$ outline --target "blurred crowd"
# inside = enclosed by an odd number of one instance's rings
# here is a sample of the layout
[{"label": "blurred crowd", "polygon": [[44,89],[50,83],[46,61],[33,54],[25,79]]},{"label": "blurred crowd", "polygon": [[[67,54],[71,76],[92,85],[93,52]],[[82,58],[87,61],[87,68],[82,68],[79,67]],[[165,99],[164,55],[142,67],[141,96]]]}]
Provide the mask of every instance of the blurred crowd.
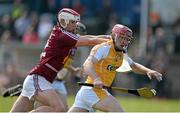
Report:
[{"label": "blurred crowd", "polygon": [[[29,44],[35,44],[44,43],[47,39],[52,28],[56,22],[56,15],[59,9],[66,7],[70,7],[76,11],[81,14],[82,21],[87,27],[88,34],[109,34],[111,27],[118,23],[122,23],[132,28],[136,36],[139,36],[140,10],[140,0],[127,0],[129,1],[117,0],[11,0],[7,1],[2,2],[2,3],[11,5],[11,9],[9,13],[2,14],[0,20],[0,37],[1,49],[5,45],[12,41],[17,41],[21,42],[26,45]],[[145,65],[166,75],[168,68],[170,58],[172,54],[180,54],[180,46],[177,44],[180,43],[180,18],[172,25],[167,25],[161,21],[161,18],[159,14],[155,12],[150,12],[149,19],[150,17],[149,24],[147,42],[147,51],[145,55],[140,59]],[[0,70],[1,71],[0,88],[2,87],[6,88],[23,82],[24,76],[17,70],[13,62],[11,54],[11,49],[7,47],[3,51],[3,65]],[[154,88],[159,88],[163,89],[159,96],[169,96],[163,94],[167,93],[164,83],[165,81],[167,84],[166,76],[162,83],[158,83],[154,80],[152,84]],[[137,82],[137,87],[149,82],[147,78],[141,77],[143,78],[136,78]],[[138,38],[135,39],[138,40]]]},{"label": "blurred crowd", "polygon": [[[142,76],[142,77],[137,76],[133,77],[136,81],[135,84],[136,87],[148,86],[153,88],[157,90],[158,91],[157,96],[161,97],[162,98],[170,98],[171,96],[170,92],[169,91],[172,87],[171,88],[172,84],[173,81],[169,80],[168,72],[171,66],[172,58],[173,60],[176,55],[179,55],[180,51],[180,47],[178,44],[180,40],[180,18],[175,22],[171,25],[168,24],[163,22],[159,14],[155,12],[150,12],[149,17],[149,24],[147,38],[146,49],[146,53],[138,59],[143,64],[150,68],[155,70],[163,74],[164,77],[163,78],[162,82],[158,82],[154,80],[152,81],[151,81],[146,77]],[[173,72],[176,73],[178,72]]]}]

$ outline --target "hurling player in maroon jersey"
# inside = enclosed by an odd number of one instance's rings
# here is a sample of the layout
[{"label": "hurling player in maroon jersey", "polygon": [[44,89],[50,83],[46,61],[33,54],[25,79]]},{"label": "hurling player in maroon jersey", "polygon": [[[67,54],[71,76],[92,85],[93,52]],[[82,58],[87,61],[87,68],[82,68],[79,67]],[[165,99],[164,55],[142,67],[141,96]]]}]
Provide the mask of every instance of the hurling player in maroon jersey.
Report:
[{"label": "hurling player in maroon jersey", "polygon": [[[21,95],[18,98],[12,108],[10,112],[30,112],[28,111],[37,112],[61,112],[65,111],[65,107],[62,102],[58,95],[53,88],[51,84],[56,77],[57,76],[57,72],[61,69],[66,62],[66,58],[67,60],[70,53],[71,53],[74,47],[80,46],[84,46],[95,45],[106,41],[109,39],[98,38],[94,38],[86,36],[77,36],[74,31],[75,31],[77,22],[80,21],[80,15],[76,12],[74,10],[67,8],[62,8],[64,9],[60,10],[57,16],[57,21],[58,19],[57,25],[55,25],[44,48],[42,55],[39,62],[38,63],[33,69],[29,71],[28,75],[24,81]],[[35,109],[33,108],[33,104],[35,100],[43,104],[45,106],[41,106]]]}]

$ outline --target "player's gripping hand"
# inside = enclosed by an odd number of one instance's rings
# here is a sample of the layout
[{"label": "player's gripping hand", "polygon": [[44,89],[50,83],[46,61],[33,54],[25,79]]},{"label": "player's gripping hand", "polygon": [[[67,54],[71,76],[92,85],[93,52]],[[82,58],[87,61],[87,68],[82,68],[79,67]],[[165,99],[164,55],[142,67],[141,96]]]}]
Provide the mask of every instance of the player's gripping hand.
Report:
[{"label": "player's gripping hand", "polygon": [[162,74],[156,71],[152,70],[148,72],[147,75],[149,78],[150,79],[154,78],[158,80],[159,81],[163,80],[162,79]]},{"label": "player's gripping hand", "polygon": [[95,88],[103,88],[103,84],[104,85],[102,81],[98,78],[96,78],[95,80],[94,78],[94,83],[93,83]]}]

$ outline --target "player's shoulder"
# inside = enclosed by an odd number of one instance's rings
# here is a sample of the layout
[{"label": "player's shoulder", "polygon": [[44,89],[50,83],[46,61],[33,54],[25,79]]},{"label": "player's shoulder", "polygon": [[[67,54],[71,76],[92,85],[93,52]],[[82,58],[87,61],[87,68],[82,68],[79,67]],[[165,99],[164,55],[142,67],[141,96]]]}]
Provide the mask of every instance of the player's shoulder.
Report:
[{"label": "player's shoulder", "polygon": [[94,46],[92,50],[97,51],[108,52],[110,50],[111,46],[110,44],[109,46],[109,44],[105,42],[106,43],[97,44],[99,45]]},{"label": "player's shoulder", "polygon": [[67,31],[56,25],[57,26],[54,26],[53,30],[53,34],[56,35],[66,38],[75,39],[73,40],[78,40],[79,38],[80,37],[75,34]]},{"label": "player's shoulder", "polygon": [[76,40],[80,39],[79,38],[79,36],[75,34],[62,29],[59,30],[61,30],[61,34],[65,37],[70,38]]}]

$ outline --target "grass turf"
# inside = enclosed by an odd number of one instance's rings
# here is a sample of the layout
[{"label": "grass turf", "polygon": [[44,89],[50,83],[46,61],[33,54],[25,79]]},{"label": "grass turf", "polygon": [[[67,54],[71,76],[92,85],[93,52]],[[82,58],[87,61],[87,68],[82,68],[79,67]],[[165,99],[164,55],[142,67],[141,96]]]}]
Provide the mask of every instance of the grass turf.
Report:
[{"label": "grass turf", "polygon": [[[176,100],[162,99],[151,99],[135,98],[129,98],[125,97],[121,98],[117,97],[121,105],[126,112],[180,112],[180,100]],[[0,97],[0,112],[8,112],[12,106],[12,105],[16,99],[16,97],[11,98],[13,97],[6,98]],[[69,96],[68,99],[68,103],[70,107],[74,101],[74,97],[73,96]]]}]

